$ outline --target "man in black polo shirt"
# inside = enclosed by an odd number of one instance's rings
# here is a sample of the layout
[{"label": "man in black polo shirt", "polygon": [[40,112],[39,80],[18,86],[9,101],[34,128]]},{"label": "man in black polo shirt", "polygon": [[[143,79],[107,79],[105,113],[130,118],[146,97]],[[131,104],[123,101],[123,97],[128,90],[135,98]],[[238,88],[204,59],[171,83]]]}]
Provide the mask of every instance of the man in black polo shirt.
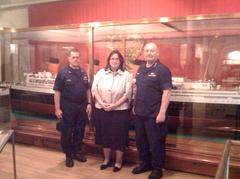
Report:
[{"label": "man in black polo shirt", "polygon": [[63,120],[63,127],[61,133],[61,145],[64,152],[66,156],[66,167],[74,167],[73,158],[81,162],[86,162],[86,158],[80,153],[82,142],[84,136],[85,126],[87,119],[87,113],[91,113],[91,98],[90,87],[87,75],[85,71],[79,66],[80,58],[80,52],[75,49],[69,52],[68,57],[69,62],[69,66],[61,70],[58,74],[55,81],[54,88],[55,92],[54,96],[55,108],[55,114],[57,118]]},{"label": "man in black polo shirt", "polygon": [[161,169],[164,167],[165,159],[165,144],[167,132],[167,125],[166,120],[167,116],[166,112],[169,104],[172,85],[171,77],[171,73],[168,68],[159,62],[157,45],[154,43],[147,43],[144,48],[144,56],[146,63],[139,68],[136,76],[136,84],[137,88],[135,98],[134,108],[134,112],[136,116],[135,121],[136,141],[139,154],[139,157],[142,162],[139,166],[135,167],[131,173],[136,174],[142,173],[149,170],[153,170],[149,176],[148,179],[157,179],[161,178],[163,174]]}]

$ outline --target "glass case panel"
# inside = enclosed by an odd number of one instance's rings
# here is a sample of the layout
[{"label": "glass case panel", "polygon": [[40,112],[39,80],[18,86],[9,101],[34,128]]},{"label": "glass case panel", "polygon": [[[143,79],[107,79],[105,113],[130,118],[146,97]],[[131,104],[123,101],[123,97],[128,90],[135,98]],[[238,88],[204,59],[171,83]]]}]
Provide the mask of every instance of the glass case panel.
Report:
[{"label": "glass case panel", "polygon": [[4,28],[1,28],[0,26],[0,130],[4,128],[8,127],[8,122],[10,121],[9,100],[9,91],[8,87],[9,85],[5,83],[3,83],[4,76],[3,73],[5,70],[4,68],[5,66],[4,49],[5,51],[4,44],[5,46],[4,35]]},{"label": "glass case panel", "polygon": [[88,74],[89,68],[89,56],[91,55],[92,47],[91,39],[89,39],[89,34],[91,34],[91,28],[84,27],[71,28],[73,29],[61,28],[48,29],[44,28],[35,30],[33,29],[19,29],[5,34],[5,57],[9,64],[9,68],[6,72],[4,81],[11,82],[11,86],[10,90],[11,94],[11,100],[12,108],[17,118],[33,118],[36,114],[44,119],[50,119],[55,118],[54,114],[54,110],[53,93],[54,95],[53,87],[57,73],[60,70],[68,65],[68,60],[67,55],[70,49],[78,49],[80,52],[80,65]]},{"label": "glass case panel", "polygon": [[123,52],[128,68],[134,75],[140,64],[144,63],[142,50],[145,43],[151,41],[157,44],[160,52],[159,57],[161,62],[169,67],[172,73],[174,89],[172,91],[171,103],[169,109],[169,131],[171,134],[185,137],[194,137],[200,139],[206,139],[221,138],[219,139],[232,138],[239,139],[240,127],[240,36],[239,32],[240,28],[240,18],[206,18],[200,16],[195,18],[171,19],[148,20],[135,22],[134,24],[114,25],[98,27],[94,29],[94,58],[98,60],[99,64],[95,68],[95,72],[106,65],[107,56],[112,49],[117,49]]},{"label": "glass case panel", "polygon": [[49,30],[29,31],[25,31],[11,32],[9,41],[7,42],[6,47],[9,47],[8,52],[10,57],[9,60],[13,65],[11,77],[10,77],[13,83],[19,83],[26,82],[25,78],[26,78],[29,73],[33,73],[34,76],[40,75],[41,77],[46,75],[54,78],[59,70],[67,65],[68,65],[67,56],[67,52],[71,49],[75,48],[80,50],[81,54],[81,65],[84,69],[88,70],[88,57],[89,41],[88,37],[89,29],[87,28],[78,28],[76,29],[61,29]]},{"label": "glass case panel", "polygon": [[[57,71],[67,65],[66,52],[72,48],[78,48],[81,53],[81,65],[88,73],[91,80],[94,73],[105,66],[107,57],[109,53],[112,49],[119,49],[125,57],[127,66],[130,71],[135,74],[140,64],[144,63],[142,50],[145,43],[151,41],[155,42],[158,46],[160,53],[160,61],[164,64],[168,66],[172,73],[174,88],[172,91],[171,102],[169,109],[169,131],[174,135],[189,137],[204,137],[239,138],[240,126],[240,111],[239,107],[240,103],[240,37],[239,33],[240,27],[240,17],[233,17],[229,16],[225,18],[223,16],[215,17],[211,17],[193,16],[195,17],[177,18],[144,19],[123,23],[109,23],[89,24],[75,28],[51,28],[21,30],[11,31],[1,34],[4,44],[1,49],[1,58],[4,59],[4,67],[1,72],[2,82],[11,82],[12,98],[16,100],[13,104],[13,109],[30,110],[34,113],[40,113],[44,111],[46,115],[54,113],[53,102],[53,92],[52,87]],[[40,104],[51,105],[49,106],[39,105],[40,110],[36,107],[32,107],[31,102],[35,103],[38,99]],[[94,67],[92,70],[92,63]]]}]

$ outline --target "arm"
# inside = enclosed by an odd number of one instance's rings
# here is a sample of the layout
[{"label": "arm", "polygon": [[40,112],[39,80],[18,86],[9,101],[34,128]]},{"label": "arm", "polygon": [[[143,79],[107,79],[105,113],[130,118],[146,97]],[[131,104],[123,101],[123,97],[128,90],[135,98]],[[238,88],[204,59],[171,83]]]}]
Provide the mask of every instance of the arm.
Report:
[{"label": "arm", "polygon": [[117,103],[111,104],[110,104],[106,107],[103,109],[106,111],[112,111],[113,110],[123,103],[128,100],[127,96],[125,95],[124,95],[117,101],[115,102]]},{"label": "arm", "polygon": [[157,116],[156,121],[156,123],[160,123],[164,122],[166,117],[166,113],[170,100],[171,93],[171,89],[165,89],[167,90],[163,90],[162,100],[159,113]]},{"label": "arm", "polygon": [[62,118],[62,113],[63,113],[60,107],[60,103],[61,93],[60,91],[55,91],[54,98],[55,110],[55,114],[59,120],[60,119]]},{"label": "arm", "polygon": [[95,100],[104,108],[108,106],[108,104],[104,102],[99,94],[98,90],[98,86],[101,80],[103,71],[101,69],[95,76],[93,81],[92,88],[92,95]]},{"label": "arm", "polygon": [[95,91],[94,93],[94,97],[97,102],[104,108],[107,108],[105,107],[109,106],[109,104],[104,102],[101,98],[99,94],[98,95],[98,91]]},{"label": "arm", "polygon": [[133,81],[133,101],[132,112],[135,116],[135,98],[137,91],[136,81]]},{"label": "arm", "polygon": [[92,101],[91,92],[89,88],[87,91],[87,98],[88,102],[86,110],[87,114],[90,115],[92,111],[92,107],[91,106]]}]

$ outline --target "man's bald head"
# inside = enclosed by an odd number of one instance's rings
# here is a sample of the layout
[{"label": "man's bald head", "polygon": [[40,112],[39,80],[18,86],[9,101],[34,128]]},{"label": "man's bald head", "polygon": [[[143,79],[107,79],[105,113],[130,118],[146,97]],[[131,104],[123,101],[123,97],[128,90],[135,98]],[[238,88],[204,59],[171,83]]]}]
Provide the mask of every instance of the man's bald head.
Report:
[{"label": "man's bald head", "polygon": [[152,42],[147,43],[144,47],[144,58],[147,63],[147,66],[151,65],[150,66],[154,63],[155,63],[156,60],[158,60],[159,52],[158,53],[158,48],[156,44]]}]

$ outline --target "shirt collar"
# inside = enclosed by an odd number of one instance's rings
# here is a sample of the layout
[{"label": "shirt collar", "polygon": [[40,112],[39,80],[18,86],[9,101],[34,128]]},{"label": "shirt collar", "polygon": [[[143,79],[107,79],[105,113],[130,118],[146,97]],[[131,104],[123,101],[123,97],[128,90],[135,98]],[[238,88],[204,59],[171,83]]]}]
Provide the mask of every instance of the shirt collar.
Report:
[{"label": "shirt collar", "polygon": [[83,72],[81,68],[82,67],[80,67],[76,69],[74,69],[69,66],[68,67],[68,73],[77,74],[77,75],[81,75]]},{"label": "shirt collar", "polygon": [[[106,69],[108,70],[105,70],[105,74],[109,74],[113,73],[110,69]],[[120,69],[118,69],[117,72],[117,74],[122,75],[124,72]]]},{"label": "shirt collar", "polygon": [[147,68],[145,63],[144,66],[144,68],[147,69],[152,69],[156,67],[160,62],[159,59],[157,59],[152,66],[148,67]]},{"label": "shirt collar", "polygon": [[68,70],[73,71],[77,71],[78,70],[82,71],[81,67],[74,69],[72,67],[68,66]]}]

